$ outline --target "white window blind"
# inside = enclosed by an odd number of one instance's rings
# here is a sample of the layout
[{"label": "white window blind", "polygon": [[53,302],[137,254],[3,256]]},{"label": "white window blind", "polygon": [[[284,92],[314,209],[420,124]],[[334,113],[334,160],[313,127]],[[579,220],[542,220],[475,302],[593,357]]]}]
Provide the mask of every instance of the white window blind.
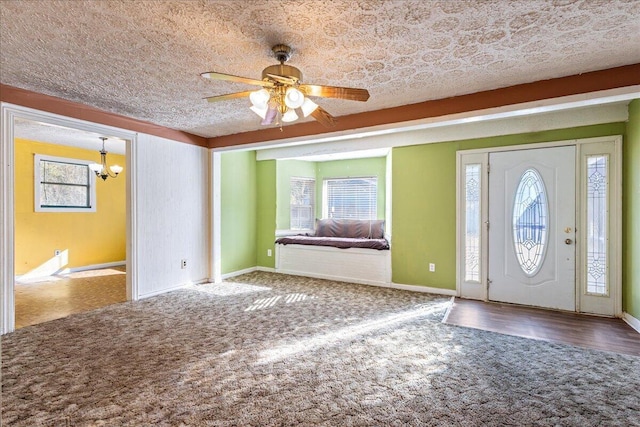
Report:
[{"label": "white window blind", "polygon": [[351,178],[329,179],[324,180],[323,215],[326,218],[341,219],[377,219],[377,177],[364,177],[362,178]]},{"label": "white window blind", "polygon": [[315,208],[315,179],[292,177],[290,180],[291,195],[290,196],[290,230],[311,230],[314,228]]}]

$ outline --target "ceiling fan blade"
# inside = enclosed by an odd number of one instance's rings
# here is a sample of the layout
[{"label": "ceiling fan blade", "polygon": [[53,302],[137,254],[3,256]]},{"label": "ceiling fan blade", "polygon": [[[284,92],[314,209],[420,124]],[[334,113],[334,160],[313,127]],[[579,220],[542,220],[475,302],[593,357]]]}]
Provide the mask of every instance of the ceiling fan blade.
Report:
[{"label": "ceiling fan blade", "polygon": [[265,87],[272,87],[275,85],[269,81],[259,80],[248,78],[227,74],[215,72],[206,72],[201,74],[201,76],[210,79],[228,81],[238,83],[243,83],[247,84],[260,86]]},{"label": "ceiling fan blade", "polygon": [[297,83],[298,81],[299,80],[293,77],[282,76],[273,74],[267,74],[268,77],[280,83],[282,83],[288,85],[293,85]]},{"label": "ceiling fan blade", "polygon": [[268,125],[272,124],[276,117],[278,112],[277,107],[273,106],[270,106],[266,113],[265,118],[262,120],[261,125]]},{"label": "ceiling fan blade", "polygon": [[227,94],[208,97],[204,98],[205,99],[209,102],[215,102],[228,100],[240,98],[244,97],[248,97],[253,91],[242,91],[244,92],[239,92]]},{"label": "ceiling fan blade", "polygon": [[302,84],[298,87],[305,95],[312,96],[343,99],[359,101],[367,101],[369,98],[369,93],[366,89],[341,87],[327,86]]},{"label": "ceiling fan blade", "polygon": [[321,107],[319,105],[310,115],[321,124],[326,127],[334,127],[338,121],[334,117]]}]

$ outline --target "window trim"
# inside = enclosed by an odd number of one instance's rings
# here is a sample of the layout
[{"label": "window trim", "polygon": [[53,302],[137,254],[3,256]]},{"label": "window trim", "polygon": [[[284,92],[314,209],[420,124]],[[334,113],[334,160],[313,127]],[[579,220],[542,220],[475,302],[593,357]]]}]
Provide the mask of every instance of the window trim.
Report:
[{"label": "window trim", "polygon": [[289,202],[289,230],[297,232],[304,231],[313,231],[315,226],[316,200],[316,178],[306,177],[291,176],[289,179],[289,193],[291,197],[291,195],[293,186],[292,185],[293,180],[295,180],[311,182],[311,186],[313,193],[311,199],[311,203],[310,207],[312,215],[311,226],[310,228],[293,228],[292,223],[292,213],[293,207],[298,207],[309,206],[309,205],[294,205]]},{"label": "window trim", "polygon": [[93,161],[71,158],[67,158],[47,155],[35,154],[34,157],[34,212],[64,212],[68,213],[73,212],[96,212],[97,199],[96,194],[96,175],[89,170],[89,207],[45,207],[40,204],[41,187],[40,162],[45,161],[64,163],[87,166],[94,163]]},{"label": "window trim", "polygon": [[367,175],[363,176],[354,176],[332,177],[324,177],[322,184],[322,219],[329,219],[328,204],[328,181],[346,180],[369,179],[374,179],[376,183],[375,198],[375,205],[373,214],[373,218],[359,218],[362,219],[378,219],[378,199],[380,188],[378,185],[378,175]]}]

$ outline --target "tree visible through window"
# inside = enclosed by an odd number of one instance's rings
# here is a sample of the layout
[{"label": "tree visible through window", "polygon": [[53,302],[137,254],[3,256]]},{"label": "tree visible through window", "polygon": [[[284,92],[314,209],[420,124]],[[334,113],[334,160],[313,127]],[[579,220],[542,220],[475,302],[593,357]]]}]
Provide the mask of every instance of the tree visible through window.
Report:
[{"label": "tree visible through window", "polygon": [[291,193],[290,206],[290,230],[311,230],[314,228],[315,196],[315,180],[310,178],[302,178],[292,177],[290,180]]},{"label": "tree visible through window", "polygon": [[350,178],[328,179],[324,180],[323,215],[326,218],[341,219],[355,219],[364,220],[377,218],[377,177],[363,177],[361,178]]},{"label": "tree visible through window", "polygon": [[92,186],[92,177],[87,162],[79,160],[56,158],[37,155],[35,160],[36,176],[36,184],[35,195],[36,211],[57,210],[61,211],[78,210],[95,210],[94,202],[95,192]]}]

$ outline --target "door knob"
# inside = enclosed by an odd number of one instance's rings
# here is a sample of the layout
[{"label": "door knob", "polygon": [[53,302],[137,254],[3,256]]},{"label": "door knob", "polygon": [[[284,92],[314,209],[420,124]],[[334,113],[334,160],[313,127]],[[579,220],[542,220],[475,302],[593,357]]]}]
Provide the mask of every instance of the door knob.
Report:
[{"label": "door knob", "polygon": [[564,242],[566,242],[564,243],[568,245],[572,244],[572,239],[567,238]]}]

